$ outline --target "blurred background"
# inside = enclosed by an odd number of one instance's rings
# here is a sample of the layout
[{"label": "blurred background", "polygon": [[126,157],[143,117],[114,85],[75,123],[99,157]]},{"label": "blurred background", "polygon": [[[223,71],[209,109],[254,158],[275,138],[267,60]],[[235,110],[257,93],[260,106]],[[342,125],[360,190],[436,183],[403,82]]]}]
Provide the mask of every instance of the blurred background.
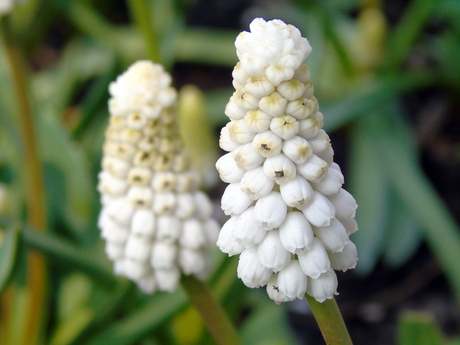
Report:
[{"label": "blurred background", "polygon": [[[11,4],[1,18],[4,41],[0,48],[0,236],[1,345],[22,344],[21,332],[28,330],[22,310],[30,301],[31,286],[26,275],[36,271],[26,262],[31,248],[46,256],[46,279],[42,316],[41,344],[214,344],[195,310],[189,305],[183,292],[145,296],[129,282],[113,275],[96,224],[100,207],[96,188],[107,117],[108,84],[136,60],[147,59],[164,64],[179,92],[178,116],[184,140],[214,202],[215,216],[222,224],[226,219],[220,208],[220,198],[225,187],[214,170],[214,164],[221,153],[217,143],[220,129],[228,120],[224,114],[225,105],[233,92],[231,72],[237,61],[233,40],[255,17],[278,18],[299,28],[314,49],[306,61],[335,154],[334,160],[342,167],[346,181],[344,187],[354,195],[359,205],[357,219],[360,230],[351,237],[358,247],[359,261],[356,270],[338,274],[340,295],[336,297],[355,344],[460,344],[460,44],[460,0],[367,1],[320,0],[126,0],[106,1],[76,0],[28,0]],[[319,344],[323,341],[305,300],[277,306],[261,291],[248,289],[236,278],[236,258],[228,258],[217,250],[213,253],[214,270],[209,282],[238,327],[246,344]],[[17,76],[9,47],[13,47],[25,81],[26,98],[30,100],[33,125],[42,173],[45,200],[34,223],[29,206],[35,192],[30,190],[26,171],[30,165],[27,138],[23,133],[14,81]]]}]

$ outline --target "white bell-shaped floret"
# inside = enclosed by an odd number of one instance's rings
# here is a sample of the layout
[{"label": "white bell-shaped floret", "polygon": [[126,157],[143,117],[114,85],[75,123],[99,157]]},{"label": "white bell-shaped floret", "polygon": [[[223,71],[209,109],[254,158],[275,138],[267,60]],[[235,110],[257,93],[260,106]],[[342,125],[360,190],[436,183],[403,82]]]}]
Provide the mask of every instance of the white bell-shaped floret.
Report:
[{"label": "white bell-shaped floret", "polygon": [[330,262],[327,252],[324,246],[320,240],[315,237],[309,248],[297,251],[298,259],[301,267],[304,274],[316,280],[321,274],[326,272],[331,269]]},{"label": "white bell-shaped floret", "polygon": [[245,211],[253,202],[250,196],[242,191],[240,183],[232,183],[227,186],[222,196],[221,205],[222,209],[226,215],[235,216],[233,215],[238,215]]},{"label": "white bell-shaped floret", "polygon": [[279,232],[280,240],[284,248],[291,253],[295,253],[300,250],[307,249],[311,246],[314,238],[314,234],[312,228],[310,224],[305,217],[301,212],[288,212],[285,220],[279,228]]},{"label": "white bell-shaped floret", "polygon": [[256,203],[254,209],[254,218],[265,230],[269,230],[277,228],[282,224],[286,217],[287,211],[287,206],[279,192],[272,191],[266,196],[259,199]]},{"label": "white bell-shaped floret", "polygon": [[315,298],[317,302],[322,303],[327,299],[331,299],[337,294],[337,287],[338,283],[336,274],[335,274],[334,270],[330,270],[320,275],[317,279],[308,278],[307,287],[307,293],[311,296]]},{"label": "white bell-shaped floret", "polygon": [[267,268],[258,262],[257,255],[257,246],[251,246],[251,247],[244,249],[240,255],[238,264],[237,273],[238,277],[242,280],[245,285],[251,288],[257,288],[266,285],[273,273],[271,269]]},{"label": "white bell-shaped floret", "polygon": [[257,256],[259,263],[263,265],[264,267],[272,269],[275,272],[282,270],[289,262],[291,258],[291,254],[284,248],[280,240],[279,234],[279,230],[273,230],[267,232],[264,239],[258,246],[257,251]]}]

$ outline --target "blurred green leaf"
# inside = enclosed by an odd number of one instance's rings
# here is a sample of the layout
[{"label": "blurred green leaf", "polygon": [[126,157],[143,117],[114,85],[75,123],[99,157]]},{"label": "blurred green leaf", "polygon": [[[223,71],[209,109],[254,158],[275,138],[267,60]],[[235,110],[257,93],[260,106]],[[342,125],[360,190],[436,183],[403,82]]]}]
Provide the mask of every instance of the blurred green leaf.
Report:
[{"label": "blurred green leaf", "polygon": [[420,33],[434,9],[439,2],[438,0],[413,0],[408,3],[408,7],[400,21],[397,24],[396,28],[391,32],[386,49],[386,56],[382,59],[385,69],[392,70],[398,69],[399,65],[404,61],[418,37]]},{"label": "blurred green leaf", "polygon": [[297,344],[296,340],[293,336],[287,321],[287,304],[278,305],[263,296],[266,299],[256,299],[253,304],[253,308],[249,316],[243,326],[240,333],[244,344],[258,345],[290,345]]},{"label": "blurred green leaf", "polygon": [[431,85],[436,81],[438,76],[436,73],[427,71],[418,71],[416,72],[403,72],[396,74],[380,76],[365,81],[358,84],[348,86],[348,91],[338,100],[321,103],[321,111],[325,116],[325,125],[324,129],[328,132],[332,131],[344,125],[344,124],[361,115],[370,116],[378,109],[397,95],[409,90],[413,90]]},{"label": "blurred green leaf", "polygon": [[397,198],[393,196],[390,206],[389,214],[391,215],[388,225],[387,237],[385,241],[383,257],[385,263],[393,267],[397,267],[405,263],[415,252],[421,243],[422,239],[422,232],[419,225],[413,221],[413,217],[410,216],[404,204]]},{"label": "blurred green leaf", "polygon": [[460,232],[453,218],[421,170],[408,139],[412,136],[409,129],[401,116],[397,116],[394,110],[386,108],[387,112],[375,114],[369,118],[372,119],[371,133],[379,143],[379,149],[386,171],[401,199],[405,204],[409,213],[414,217],[416,221],[423,226],[425,236],[431,249],[443,267],[444,271],[453,287],[458,302],[460,302],[460,255]]},{"label": "blurred green leaf", "polygon": [[17,224],[12,224],[4,231],[0,228],[0,292],[0,296],[4,289],[7,285],[11,276],[16,260],[16,258],[20,241],[19,242],[20,226]]},{"label": "blurred green leaf", "polygon": [[384,169],[375,139],[370,129],[370,121],[369,116],[363,116],[351,126],[350,143],[350,161],[348,177],[351,191],[357,201],[359,206],[356,217],[360,230],[351,236],[358,249],[359,259],[357,270],[364,273],[369,273],[374,267],[382,252],[385,241],[386,234],[388,230],[390,185]]},{"label": "blurred green leaf", "polygon": [[91,248],[77,247],[69,242],[54,235],[39,233],[28,228],[24,227],[21,232],[24,243],[31,248],[38,250],[42,252],[56,261],[56,263],[63,263],[70,264],[76,268],[81,270],[92,276],[94,280],[110,286],[116,283],[117,279],[111,271],[103,266],[98,262],[93,260],[93,254]]},{"label": "blurred green leaf", "polygon": [[159,293],[153,296],[152,300],[139,309],[133,311],[120,321],[114,323],[107,327],[99,333],[95,334],[87,343],[89,345],[123,345],[131,344],[141,339],[142,337],[151,332],[165,322],[172,318],[175,314],[184,309],[187,304],[185,294],[180,290],[170,294],[163,294]]},{"label": "blurred green leaf", "polygon": [[176,43],[175,51],[176,59],[179,61],[203,63],[225,66],[226,67],[233,67],[238,61],[234,44],[235,39],[238,34],[237,32],[212,29],[204,29],[186,28]]},{"label": "blurred green leaf", "polygon": [[441,345],[445,344],[442,333],[436,324],[432,315],[426,312],[414,311],[405,311],[400,316],[398,323],[398,345]]}]

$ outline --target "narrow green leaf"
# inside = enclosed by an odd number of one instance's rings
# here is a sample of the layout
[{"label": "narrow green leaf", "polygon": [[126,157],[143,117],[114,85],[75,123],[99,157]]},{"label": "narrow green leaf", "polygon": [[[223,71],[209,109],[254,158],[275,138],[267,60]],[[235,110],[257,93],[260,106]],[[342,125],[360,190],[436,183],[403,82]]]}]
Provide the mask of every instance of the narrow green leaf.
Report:
[{"label": "narrow green leaf", "polygon": [[259,345],[288,345],[297,343],[290,330],[287,320],[287,305],[277,305],[270,300],[266,299],[264,300],[257,300],[254,304],[254,309],[246,320],[242,328],[241,333],[242,339],[244,344]]},{"label": "narrow green leaf", "polygon": [[407,125],[400,116],[395,115],[394,108],[385,113],[376,112],[372,118],[372,132],[379,144],[380,151],[388,174],[399,196],[406,206],[408,211],[416,220],[419,224],[423,224],[424,234],[432,251],[442,266],[452,286],[458,302],[460,303],[460,247],[460,232],[453,218],[423,173],[414,157],[413,149],[406,143],[412,137]]},{"label": "narrow green leaf", "polygon": [[372,116],[372,113],[397,95],[408,90],[417,89],[431,84],[436,81],[437,76],[434,72],[426,71],[417,71],[381,76],[374,79],[368,80],[357,85],[351,85],[346,89],[351,90],[342,96],[339,100],[321,103],[321,110],[325,117],[325,130],[329,132],[342,126],[349,121],[362,114],[364,116]]},{"label": "narrow green leaf", "polygon": [[17,224],[11,224],[3,233],[0,228],[0,237],[0,244],[1,242],[0,251],[0,296],[4,289],[7,285],[13,271],[13,268],[15,264],[19,243],[20,226]]},{"label": "narrow green leaf", "polygon": [[356,269],[363,273],[368,273],[372,271],[383,249],[385,237],[388,229],[389,203],[389,184],[375,140],[369,129],[369,118],[363,116],[351,126],[350,145],[350,161],[348,177],[351,192],[356,199],[358,204],[358,208],[356,218],[360,230],[351,236],[352,241],[357,245],[359,256],[359,261]]},{"label": "narrow green leaf", "polygon": [[397,267],[405,263],[409,259],[410,259],[421,243],[422,239],[422,232],[420,227],[408,213],[404,204],[397,198],[393,196],[390,206],[390,216],[388,227],[388,233],[384,247],[384,254],[383,258],[385,263],[393,267]]},{"label": "narrow green leaf", "polygon": [[237,58],[234,43],[237,33],[231,31],[194,29],[187,28],[179,38],[176,44],[176,59],[180,61],[206,63],[228,67],[232,67],[238,62]]},{"label": "narrow green leaf", "polygon": [[85,249],[77,247],[69,242],[60,238],[55,235],[40,233],[31,230],[27,228],[23,228],[22,232],[22,238],[25,244],[31,248],[38,250],[57,261],[57,262],[69,264],[91,275],[95,280],[108,285],[116,284],[118,280],[110,270],[104,267],[98,262],[92,259],[93,256],[90,249]]},{"label": "narrow green leaf", "polygon": [[432,315],[426,312],[414,311],[405,311],[400,316],[398,324],[398,345],[441,345],[445,344],[442,333],[436,324]]},{"label": "narrow green leaf", "polygon": [[388,41],[386,55],[382,60],[387,70],[394,70],[404,61],[413,45],[414,44],[436,5],[440,2],[437,0],[415,0],[408,3],[408,7],[403,17],[392,32]]},{"label": "narrow green leaf", "polygon": [[120,321],[114,323],[90,339],[87,343],[89,345],[123,345],[132,344],[151,332],[169,319],[176,315],[176,313],[184,309],[187,304],[185,294],[180,290],[170,294],[158,294],[153,297],[151,301],[141,308],[132,312]]}]

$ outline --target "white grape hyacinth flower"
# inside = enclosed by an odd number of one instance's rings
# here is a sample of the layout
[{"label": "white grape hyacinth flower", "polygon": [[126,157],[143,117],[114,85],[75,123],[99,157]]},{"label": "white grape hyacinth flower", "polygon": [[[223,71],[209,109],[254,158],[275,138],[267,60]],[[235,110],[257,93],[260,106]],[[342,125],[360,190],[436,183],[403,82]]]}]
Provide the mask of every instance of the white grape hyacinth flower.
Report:
[{"label": "white grape hyacinth flower", "polygon": [[170,86],[172,77],[160,65],[147,61],[138,61],[109,86],[111,97],[109,101],[110,119],[103,150],[102,169],[99,175],[98,189],[101,194],[102,209],[99,218],[98,225],[106,242],[106,253],[114,263],[115,273],[135,281],[144,293],[152,293],[157,290],[173,292],[177,287],[182,273],[186,275],[193,274],[202,280],[207,274],[210,267],[208,251],[215,246],[219,232],[219,224],[211,218],[212,204],[208,197],[198,189],[200,182],[198,173],[190,168],[189,160],[184,149],[174,117],[174,107],[176,100],[176,90]]},{"label": "white grape hyacinth flower", "polygon": [[250,25],[250,32],[243,32],[236,38],[235,44],[239,61],[233,71],[233,84],[236,90],[224,110],[230,121],[222,130],[219,142],[222,149],[228,152],[217,161],[216,167],[223,181],[229,183],[222,199],[222,210],[231,217],[222,228],[217,243],[218,247],[230,256],[240,254],[237,275],[249,288],[266,286],[268,296],[277,303],[291,301],[309,294],[319,302],[323,302],[337,294],[337,278],[334,270],[344,271],[355,267],[357,260],[356,246],[349,240],[349,235],[357,230],[355,215],[357,205],[353,197],[342,188],[344,179],[339,166],[333,162],[333,152],[328,135],[322,128],[323,120],[310,78],[310,72],[304,61],[312,50],[308,40],[302,37],[298,29],[277,19],[268,21],[256,17]]}]

